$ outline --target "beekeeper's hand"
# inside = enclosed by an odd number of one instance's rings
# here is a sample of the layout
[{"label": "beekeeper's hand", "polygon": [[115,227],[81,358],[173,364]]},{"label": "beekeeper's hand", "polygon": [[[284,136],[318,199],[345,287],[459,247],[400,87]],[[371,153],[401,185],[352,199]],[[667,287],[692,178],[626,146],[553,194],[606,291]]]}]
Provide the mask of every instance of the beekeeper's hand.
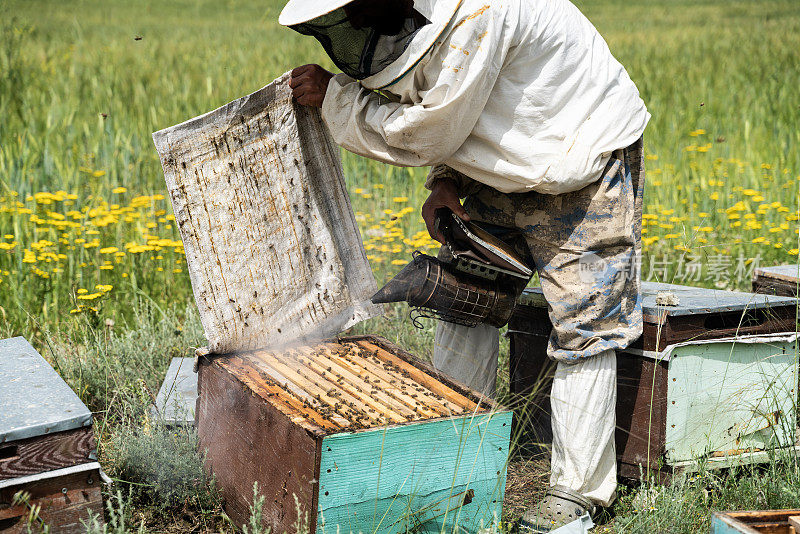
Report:
[{"label": "beekeeper's hand", "polygon": [[430,236],[441,244],[445,243],[443,235],[435,230],[435,214],[437,209],[445,207],[449,209],[463,220],[469,221],[470,218],[461,203],[457,192],[456,183],[451,179],[444,178],[436,180],[431,188],[431,192],[422,207],[421,213],[426,225]]},{"label": "beekeeper's hand", "polygon": [[292,69],[289,84],[292,89],[293,96],[299,104],[321,108],[323,103],[328,86],[329,81],[334,75],[320,66],[315,64],[309,64]]}]

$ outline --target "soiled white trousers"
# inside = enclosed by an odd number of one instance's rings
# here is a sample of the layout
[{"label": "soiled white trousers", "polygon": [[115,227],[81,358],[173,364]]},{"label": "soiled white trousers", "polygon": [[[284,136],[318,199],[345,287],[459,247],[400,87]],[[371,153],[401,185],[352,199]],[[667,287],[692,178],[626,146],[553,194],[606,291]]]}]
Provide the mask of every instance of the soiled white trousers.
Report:
[{"label": "soiled white trousers", "polygon": [[[568,363],[558,362],[550,395],[552,431],[553,435],[550,484],[566,486],[601,506],[609,506],[616,497],[616,459],[614,439],[615,423],[617,362],[614,350],[609,349],[587,358]],[[436,368],[463,383],[489,396],[494,396],[499,352],[499,334],[497,328],[485,325],[472,328],[439,322],[436,329],[433,362]]]}]

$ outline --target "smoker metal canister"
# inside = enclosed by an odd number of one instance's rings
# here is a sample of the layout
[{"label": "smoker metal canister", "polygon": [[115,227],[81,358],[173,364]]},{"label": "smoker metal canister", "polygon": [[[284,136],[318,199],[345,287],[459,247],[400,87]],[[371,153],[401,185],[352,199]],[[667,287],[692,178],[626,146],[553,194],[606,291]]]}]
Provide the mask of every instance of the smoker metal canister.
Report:
[{"label": "smoker metal canister", "polygon": [[414,308],[411,318],[424,317],[434,317],[444,321],[469,326],[475,326],[482,323],[500,327],[507,323],[514,309],[517,293],[513,285],[505,287],[497,280],[493,281],[457,271],[451,266],[429,255],[415,252],[413,260],[371,298],[374,303],[384,303],[405,301]]}]

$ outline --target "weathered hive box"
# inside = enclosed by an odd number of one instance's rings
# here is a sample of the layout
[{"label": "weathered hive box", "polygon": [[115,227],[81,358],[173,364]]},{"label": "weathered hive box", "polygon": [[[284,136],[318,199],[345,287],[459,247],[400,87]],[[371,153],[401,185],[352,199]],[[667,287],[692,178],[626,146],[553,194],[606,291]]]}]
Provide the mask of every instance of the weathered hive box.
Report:
[{"label": "weathered hive box", "polygon": [[782,265],[780,266],[763,267],[754,269],[752,284],[753,292],[759,293],[797,297],[800,284],[800,265]]},{"label": "weathered hive box", "polygon": [[[618,396],[616,446],[620,475],[637,479],[642,472],[639,466],[656,470],[692,467],[702,457],[712,465],[729,465],[734,462],[766,461],[768,454],[764,450],[794,446],[796,439],[797,358],[796,299],[646,282],[642,284],[644,325],[642,337],[627,350],[618,352]],[[552,328],[540,288],[526,290],[508,328],[511,339],[511,387],[519,401],[518,414],[532,414],[522,422],[529,442],[550,441],[549,390],[554,364],[546,358],[547,339]],[[677,307],[656,306],[655,299],[658,292],[670,290],[680,299]]]},{"label": "weathered hive box", "polygon": [[716,512],[712,515],[710,533],[715,534],[760,534],[764,533],[775,534],[800,534],[800,509],[793,510],[769,510],[722,512]]},{"label": "weathered hive box", "polygon": [[429,532],[476,531],[482,527],[490,527],[500,522],[512,413],[442,375],[436,370],[385,340],[369,336],[276,352],[253,351],[199,360],[198,424],[200,443],[225,499],[228,513],[239,524],[248,519],[254,481],[265,498],[265,523],[277,532],[291,529],[297,520],[296,496],[301,512],[310,514],[310,532]]},{"label": "weathered hive box", "polygon": [[29,494],[28,506],[40,505],[39,521],[50,526],[52,532],[67,533],[86,532],[80,520],[88,521],[90,509],[102,520],[103,510],[101,491],[100,467],[97,461],[91,413],[75,394],[50,366],[23,337],[0,340],[0,451],[0,532],[17,533],[27,532],[28,505],[13,503],[14,495],[21,490]]},{"label": "weathered hive box", "polygon": [[298,520],[297,498],[302,516],[308,515],[311,532],[333,532],[471,531],[499,523],[504,491],[511,413],[442,376],[417,359],[377,338],[362,338],[322,345],[354,323],[382,313],[369,299],[377,290],[349,201],[337,149],[316,110],[293,103],[286,74],[267,87],[205,115],[154,134],[185,249],[188,269],[209,349],[199,361],[197,423],[200,445],[223,493],[229,515],[240,525],[248,520],[254,481],[265,498],[263,522],[275,532],[293,531]]}]

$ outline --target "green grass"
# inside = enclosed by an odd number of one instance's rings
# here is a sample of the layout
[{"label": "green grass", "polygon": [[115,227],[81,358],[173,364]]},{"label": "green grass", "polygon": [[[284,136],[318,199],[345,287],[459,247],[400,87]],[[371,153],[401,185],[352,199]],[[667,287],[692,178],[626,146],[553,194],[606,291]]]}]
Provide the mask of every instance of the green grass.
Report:
[{"label": "green grass", "polygon": [[[313,61],[331,66],[315,42],[276,25],[281,2],[212,1],[138,2],[83,0],[68,3],[10,0],[0,4],[0,334],[31,338],[97,414],[102,462],[120,476],[110,444],[144,421],[145,398],[156,389],[171,356],[191,354],[191,347],[203,344],[180,249],[151,133],[208,111],[261,87],[292,67]],[[577,4],[596,25],[636,83],[653,116],[645,136],[648,172],[645,196],[645,277],[681,281],[679,270],[692,261],[704,269],[695,285],[747,289],[754,265],[797,262],[800,155],[800,6],[795,0],[738,1],[584,0]],[[353,205],[379,284],[392,275],[414,247],[425,247],[418,210],[424,200],[424,169],[398,169],[344,153],[343,163]],[[639,532],[654,524],[665,532],[697,532],[707,529],[708,511],[725,507],[779,506],[800,487],[797,465],[786,459],[765,470],[738,476],[709,475],[664,489],[652,511],[638,508],[625,496],[616,507],[615,532]],[[431,354],[433,324],[414,331],[403,306],[393,306],[386,315],[354,329],[381,334],[424,356]],[[123,521],[159,531],[165,524],[164,511],[148,505],[146,493],[132,497],[136,507],[125,511]],[[203,529],[224,528],[225,520],[214,509],[199,512]],[[124,248],[131,243],[151,249]]]}]

